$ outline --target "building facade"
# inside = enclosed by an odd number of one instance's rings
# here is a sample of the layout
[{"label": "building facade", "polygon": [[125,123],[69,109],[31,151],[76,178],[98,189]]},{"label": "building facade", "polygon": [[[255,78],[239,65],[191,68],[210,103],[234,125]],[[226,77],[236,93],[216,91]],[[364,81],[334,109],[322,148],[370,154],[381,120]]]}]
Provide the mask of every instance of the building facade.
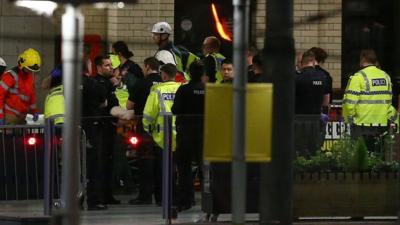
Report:
[{"label": "building facade", "polygon": [[[115,7],[97,8],[92,5],[83,6],[82,11],[85,16],[85,34],[99,37],[103,42],[102,52],[109,52],[112,43],[120,39],[127,42],[134,55],[133,59],[140,64],[145,58],[154,54],[156,47],[152,42],[150,30],[153,24],[159,21],[166,21],[173,26],[180,14],[175,10],[182,1],[176,0],[139,0],[133,5],[126,5],[122,8]],[[296,52],[303,52],[312,47],[317,46],[327,50],[329,57],[323,66],[332,74],[334,88],[342,88],[347,80],[343,78],[348,71],[343,71],[343,67],[349,60],[343,56],[351,57],[347,54],[351,46],[347,47],[344,55],[344,41],[350,34],[343,31],[350,29],[343,21],[352,12],[347,10],[346,5],[342,0],[294,0],[294,33]],[[60,23],[63,10],[59,8],[51,18],[36,15],[27,9],[17,8],[9,0],[0,0],[0,55],[6,59],[9,65],[15,64],[17,55],[24,49],[30,47],[38,48],[43,57],[43,68],[38,77],[37,82],[45,76],[56,63],[60,52]],[[264,46],[267,0],[253,0],[251,4],[251,33],[250,40],[259,50]],[[370,1],[348,0],[350,7],[357,8],[365,6],[364,2]],[[185,1],[189,9],[195,7],[196,1]],[[400,9],[396,0],[382,0],[386,3],[390,1]],[[354,63],[358,60],[357,55],[353,53]],[[179,5],[179,10],[186,6]],[[367,44],[364,47],[374,47]],[[394,68],[393,73],[399,71]],[[191,25],[195,27],[196,23]]]}]

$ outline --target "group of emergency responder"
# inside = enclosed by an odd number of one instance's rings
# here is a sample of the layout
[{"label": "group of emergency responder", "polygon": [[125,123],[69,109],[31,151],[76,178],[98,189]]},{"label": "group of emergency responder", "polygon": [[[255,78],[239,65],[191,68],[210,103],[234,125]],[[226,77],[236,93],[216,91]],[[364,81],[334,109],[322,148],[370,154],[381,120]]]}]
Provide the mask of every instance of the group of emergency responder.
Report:
[{"label": "group of emergency responder", "polygon": [[[190,209],[194,201],[194,193],[192,167],[193,162],[201,169],[202,163],[204,105],[205,83],[231,83],[234,78],[234,66],[231,60],[219,53],[221,44],[218,38],[213,36],[205,38],[203,45],[203,59],[182,47],[174,45],[170,38],[172,31],[171,26],[165,22],[155,23],[152,29],[152,38],[158,49],[154,55],[145,59],[142,67],[130,59],[133,55],[124,41],[118,41],[112,44],[112,55],[100,55],[95,58],[96,76],[89,76],[86,69],[82,76],[82,127],[86,134],[87,164],[87,201],[89,210],[106,210],[108,204],[120,204],[120,201],[114,198],[111,186],[115,159],[123,154],[123,146],[115,144],[124,138],[115,131],[119,127],[134,124],[134,131],[141,136],[141,143],[137,150],[139,173],[138,196],[128,202],[134,205],[153,204],[153,194],[156,205],[162,205],[162,154],[164,146],[164,116],[177,115],[173,117],[172,146],[176,176],[173,201],[174,212]],[[377,57],[372,50],[364,50],[360,56],[360,70],[351,77],[345,91],[343,102],[343,119],[352,125],[352,133],[354,137],[362,135],[375,135],[398,120],[398,113],[391,104],[392,96],[392,85],[389,76],[378,67]],[[41,69],[41,57],[35,49],[28,49],[19,56],[17,66],[3,73],[6,63],[0,57],[0,72],[2,72],[0,84],[0,125],[23,124],[27,113],[32,113],[37,120],[37,112],[33,74]],[[296,82],[295,110],[298,115],[314,115],[311,120],[322,124],[322,130],[329,119],[328,112],[332,97],[332,79],[328,72],[320,66],[328,56],[323,49],[315,47],[299,55],[295,76]],[[58,65],[50,74],[42,86],[49,89],[45,102],[44,114],[46,118],[52,118],[57,125],[63,123],[64,103],[62,80],[62,66]],[[248,53],[249,65],[248,82],[274,82],[269,76],[264,76],[262,54]],[[320,143],[308,142],[296,144],[296,150],[306,154],[313,154]],[[309,140],[319,134],[307,134]]]},{"label": "group of emergency responder", "polygon": [[[368,150],[373,151],[378,151],[376,141],[379,136],[390,129],[394,132],[398,125],[400,106],[397,111],[392,104],[393,97],[400,97],[392,95],[392,83],[389,75],[379,68],[379,61],[373,49],[367,49],[360,52],[360,70],[350,77],[344,93],[342,107],[342,119],[345,123],[350,125],[350,134],[353,139],[357,139],[361,137],[365,140]],[[299,55],[298,54],[296,66],[297,70],[296,81],[295,111],[296,115],[295,126],[295,147],[297,154],[307,156],[313,155],[317,150],[321,149],[325,136],[326,124],[329,120],[329,111],[332,100],[332,79],[329,73],[320,66],[327,57],[327,53],[321,48],[314,47]]]}]

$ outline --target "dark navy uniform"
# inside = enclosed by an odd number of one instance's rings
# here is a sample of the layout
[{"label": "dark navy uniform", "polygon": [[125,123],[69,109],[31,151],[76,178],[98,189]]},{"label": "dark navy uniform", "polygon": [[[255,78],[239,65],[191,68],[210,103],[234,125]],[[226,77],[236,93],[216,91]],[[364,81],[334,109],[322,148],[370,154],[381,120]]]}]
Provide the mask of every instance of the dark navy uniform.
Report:
[{"label": "dark navy uniform", "polygon": [[203,130],[204,112],[204,84],[200,81],[196,82],[192,80],[187,84],[182,86],[177,90],[172,108],[173,114],[177,115],[176,123],[177,135],[177,148],[175,153],[178,172],[178,180],[177,201],[178,209],[186,209],[191,207],[194,192],[192,172],[191,167],[192,161],[196,162],[200,170],[202,166]]},{"label": "dark navy uniform", "polygon": [[112,204],[118,204],[119,202],[114,199],[112,195],[112,190],[111,183],[112,185],[113,163],[113,152],[114,140],[116,132],[116,128],[114,124],[117,120],[117,118],[112,117],[110,113],[111,108],[119,105],[118,99],[115,94],[115,90],[116,90],[111,81],[107,78],[98,74],[97,74],[95,78],[101,87],[104,92],[103,95],[105,95],[107,100],[107,106],[101,109],[101,114],[102,120],[100,131],[101,129],[102,145],[102,156],[104,160],[104,165],[101,169],[105,175],[105,183],[103,184],[105,197],[104,197],[105,203]]},{"label": "dark navy uniform", "polygon": [[129,91],[129,100],[133,102],[134,102],[134,109],[135,115],[141,115],[143,114],[143,110],[146,103],[147,97],[149,95],[151,87],[155,84],[161,83],[162,81],[161,76],[157,73],[147,75],[144,79],[139,80],[135,85],[133,89]]},{"label": "dark navy uniform", "polygon": [[326,77],[324,73],[312,67],[307,67],[302,69],[300,74],[296,74],[296,94],[295,101],[296,99],[295,110],[296,114],[320,114],[324,95],[329,93],[329,89],[327,83]]},{"label": "dark navy uniform", "polygon": [[332,82],[333,84],[332,78],[329,72],[324,69],[318,65],[317,66],[316,64],[315,69],[322,72],[325,76],[326,83],[326,87],[328,92],[329,95],[330,93],[330,103],[332,103],[333,93],[333,86]]},{"label": "dark navy uniform", "polygon": [[102,145],[101,140],[102,139],[100,130],[102,122],[100,118],[102,111],[100,105],[106,101],[106,97],[105,92],[102,87],[94,78],[84,75],[82,78],[82,114],[81,123],[86,135],[87,144],[86,148],[87,154],[87,176],[88,180],[87,189],[87,202],[89,209],[106,209],[105,205],[103,185],[105,180],[104,175],[100,169],[103,168],[103,158],[101,152]]},{"label": "dark navy uniform", "polygon": [[296,115],[295,128],[295,145],[296,151],[302,155],[313,155],[321,146],[323,139],[323,131],[325,128],[324,124],[320,121],[324,95],[329,93],[329,86],[328,88],[326,77],[324,73],[312,67],[306,67],[301,70],[299,74],[295,74],[296,78],[296,82],[295,111]]}]

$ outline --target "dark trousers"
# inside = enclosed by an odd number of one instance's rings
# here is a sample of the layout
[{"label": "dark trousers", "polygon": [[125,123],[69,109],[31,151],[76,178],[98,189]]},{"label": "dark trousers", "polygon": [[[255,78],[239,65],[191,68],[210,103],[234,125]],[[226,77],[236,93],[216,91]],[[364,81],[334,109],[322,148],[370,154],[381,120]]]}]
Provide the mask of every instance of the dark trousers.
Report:
[{"label": "dark trousers", "polygon": [[156,145],[155,144],[154,151],[154,173],[153,171],[154,179],[154,193],[155,201],[159,203],[163,202],[162,201],[162,187],[163,167],[163,162],[162,158],[163,150],[162,148]]},{"label": "dark trousers", "polygon": [[104,164],[104,160],[102,150],[102,142],[101,125],[96,122],[96,124],[88,122],[83,124],[83,128],[86,134],[86,141],[87,163],[86,161],[87,169],[87,199],[88,205],[92,205],[106,202],[104,201],[104,191],[103,186],[105,182],[105,177],[103,172]]},{"label": "dark trousers", "polygon": [[[137,198],[144,201],[151,201],[153,193],[155,193],[155,165],[156,162],[155,157],[155,145],[152,136],[145,132],[142,127],[142,123],[138,123],[138,133],[142,141],[137,150],[137,156],[138,178],[139,193]],[[161,199],[159,194],[155,194],[155,201],[160,203]]]},{"label": "dark trousers", "polygon": [[114,135],[114,130],[112,125],[108,125],[101,122],[86,122],[83,126],[86,133],[87,141],[87,176],[88,180],[87,189],[87,199],[88,205],[103,203],[105,203],[112,198],[112,190],[111,186],[112,180],[112,167],[113,169],[112,159]]},{"label": "dark trousers", "polygon": [[101,130],[102,130],[102,136],[101,134],[102,140],[102,148],[103,166],[100,170],[104,173],[104,181],[103,185],[104,189],[104,197],[105,201],[107,201],[113,199],[112,191],[113,173],[113,161],[114,143],[116,130],[114,125],[109,121],[105,121]]},{"label": "dark trousers", "polygon": [[202,167],[202,158],[203,136],[203,127],[200,125],[193,125],[181,126],[177,126],[177,146],[176,153],[177,175],[177,193],[178,193],[176,201],[178,206],[191,206],[192,202],[194,199],[193,173],[192,168],[192,162],[196,163],[200,171]]},{"label": "dark trousers", "polygon": [[320,119],[320,115],[296,115],[295,120],[295,150],[298,155],[305,156],[310,156],[315,155],[316,151],[320,150],[322,145],[324,141],[325,130],[326,126]]},{"label": "dark trousers", "polygon": [[[163,181],[163,177],[168,172],[164,170],[163,165],[163,154],[165,150],[160,147],[156,145],[154,153],[155,158],[154,163],[154,194],[156,202],[161,203],[162,203],[163,185],[162,187]],[[177,196],[176,178],[177,180],[176,173],[176,166],[174,158],[174,154],[172,154],[171,157],[172,169],[171,173],[172,177],[171,183],[172,193],[172,205],[176,205]]]},{"label": "dark trousers", "polygon": [[[152,196],[154,192],[154,170],[154,159],[148,159],[140,158],[142,159],[138,159],[139,175],[139,193],[137,199],[139,199],[143,201],[150,201],[152,200]],[[156,198],[156,203],[158,199],[159,203],[160,202],[160,198]]]}]

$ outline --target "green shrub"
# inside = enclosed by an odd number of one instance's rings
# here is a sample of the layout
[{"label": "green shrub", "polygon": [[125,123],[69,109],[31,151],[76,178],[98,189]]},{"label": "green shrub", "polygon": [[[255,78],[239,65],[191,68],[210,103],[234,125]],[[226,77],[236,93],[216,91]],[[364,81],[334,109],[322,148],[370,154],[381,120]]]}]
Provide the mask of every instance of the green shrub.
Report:
[{"label": "green shrub", "polygon": [[384,154],[369,152],[363,139],[353,140],[348,136],[346,136],[334,143],[330,151],[317,151],[316,154],[308,158],[301,156],[297,157],[294,162],[294,167],[296,172],[330,172],[334,171],[357,172],[367,172],[372,171],[376,172],[381,171],[385,172],[394,171],[400,171],[400,165],[398,162],[390,161],[384,161]]}]

